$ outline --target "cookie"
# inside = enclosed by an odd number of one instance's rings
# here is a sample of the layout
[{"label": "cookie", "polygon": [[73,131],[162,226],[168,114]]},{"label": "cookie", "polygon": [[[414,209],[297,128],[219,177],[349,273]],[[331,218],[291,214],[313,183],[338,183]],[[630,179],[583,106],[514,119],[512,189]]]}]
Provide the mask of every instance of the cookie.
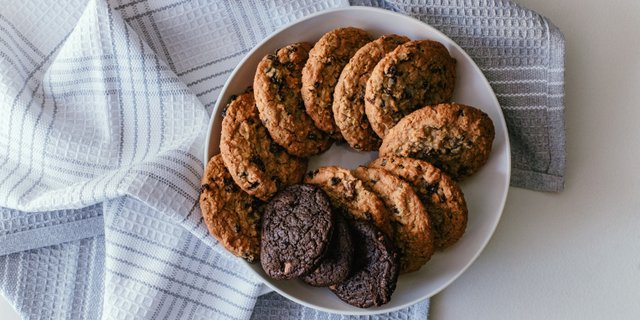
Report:
[{"label": "cookie", "polygon": [[263,209],[263,203],[243,191],[238,187],[225,167],[221,155],[217,154],[209,160],[201,180],[201,191],[199,202],[204,221],[210,233],[231,253],[253,263],[259,258],[260,250],[260,221]]},{"label": "cookie", "polygon": [[342,70],[359,48],[372,40],[367,32],[357,28],[347,27],[333,30],[324,34],[316,43],[309,53],[309,58],[302,71],[302,85],[301,92],[306,110],[313,120],[316,126],[321,130],[330,134],[335,139],[341,140],[340,132],[334,121],[332,108],[334,89]]},{"label": "cookie", "polygon": [[391,213],[390,222],[394,232],[393,240],[398,250],[400,258],[400,273],[406,273],[416,271],[430,259],[434,250],[433,237],[429,217],[425,208],[414,190],[407,182],[383,169],[360,167],[353,171],[355,176],[364,182],[366,186],[376,193],[385,204]]},{"label": "cookie", "polygon": [[335,122],[342,135],[348,144],[356,150],[367,151],[377,150],[382,141],[372,129],[365,113],[364,99],[366,84],[374,68],[381,59],[399,45],[409,41],[407,37],[396,35],[385,35],[361,47],[350,60],[343,70],[335,88],[332,108]]},{"label": "cookie", "polygon": [[354,246],[354,259],[353,272],[345,281],[329,287],[334,294],[347,303],[360,308],[366,308],[374,306],[380,306],[389,302],[392,294],[395,290],[399,272],[398,254],[391,240],[380,230],[372,224],[366,221],[357,221],[353,220],[350,224]]},{"label": "cookie", "polygon": [[379,228],[389,236],[393,235],[389,219],[389,213],[383,202],[378,197],[378,196],[365,186],[363,182],[355,177],[349,170],[334,166],[328,166],[320,168],[308,173],[304,179],[305,183],[316,185],[326,192],[332,201],[333,205],[346,212],[351,217],[361,220],[371,221]]},{"label": "cookie", "polygon": [[409,182],[422,201],[430,217],[430,223],[434,232],[434,242],[436,249],[443,250],[457,242],[462,236],[466,229],[468,213],[466,202],[462,191],[455,181],[428,162],[416,159],[401,157],[383,157],[370,162],[369,167],[381,168],[394,174]]},{"label": "cookie", "polygon": [[426,40],[411,41],[399,46],[380,61],[373,70],[366,85],[365,96],[365,111],[373,129],[380,138],[384,138],[389,130],[406,115],[425,106],[450,101],[452,97],[455,84],[456,66],[456,60],[450,56],[448,50],[438,42]]},{"label": "cookie", "polygon": [[262,227],[260,261],[263,269],[272,279],[292,279],[306,274],[313,270],[324,255],[329,244],[333,231],[332,208],[329,199],[321,189],[310,185],[292,185],[279,192],[266,206],[263,218]]},{"label": "cookie", "polygon": [[326,254],[317,267],[310,273],[302,277],[302,280],[309,285],[322,287],[336,284],[346,279],[349,274],[353,257],[353,247],[348,225],[341,213],[334,213],[334,230],[331,242]]},{"label": "cookie", "polygon": [[477,172],[488,160],[495,134],[493,123],[487,114],[476,108],[454,103],[447,103],[420,109],[402,119],[388,134],[384,139],[379,151],[381,157],[388,156],[395,156],[415,158],[428,161],[456,180],[460,180]]},{"label": "cookie", "polygon": [[220,151],[226,166],[237,184],[247,193],[267,202],[281,187],[301,182],[306,170],[307,160],[289,155],[286,151],[272,140],[267,130],[261,123],[255,103],[253,92],[249,90],[231,101],[227,107],[222,124],[220,143]]},{"label": "cookie", "polygon": [[309,157],[323,152],[329,148],[332,143],[327,134],[315,127],[313,120],[307,115],[300,92],[301,84],[302,70],[308,58],[311,44],[304,42],[289,45],[280,49],[273,55],[267,55],[260,62],[256,70],[253,84],[256,103],[259,113],[259,117],[275,142],[283,147],[290,154],[300,157]]}]

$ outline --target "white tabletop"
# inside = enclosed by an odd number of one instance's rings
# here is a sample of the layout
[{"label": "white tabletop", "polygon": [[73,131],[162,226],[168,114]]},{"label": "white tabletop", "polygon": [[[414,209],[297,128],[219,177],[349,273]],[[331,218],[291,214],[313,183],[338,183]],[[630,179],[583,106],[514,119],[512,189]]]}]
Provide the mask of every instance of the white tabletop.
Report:
[{"label": "white tabletop", "polygon": [[473,265],[449,287],[432,299],[431,319],[640,319],[640,0],[597,1],[517,0],[521,4],[546,16],[563,31],[566,41],[566,127],[568,154],[565,189],[562,193],[553,194],[510,188],[503,216],[491,241]]},{"label": "white tabletop", "polygon": [[[502,219],[491,241],[475,263],[454,283],[431,300],[431,319],[640,319],[640,0],[597,1],[517,0],[521,4],[548,16],[563,32],[566,39],[566,126],[568,153],[565,191],[558,194],[543,193],[511,188]],[[0,296],[0,318],[7,320],[19,319],[12,308]]]}]

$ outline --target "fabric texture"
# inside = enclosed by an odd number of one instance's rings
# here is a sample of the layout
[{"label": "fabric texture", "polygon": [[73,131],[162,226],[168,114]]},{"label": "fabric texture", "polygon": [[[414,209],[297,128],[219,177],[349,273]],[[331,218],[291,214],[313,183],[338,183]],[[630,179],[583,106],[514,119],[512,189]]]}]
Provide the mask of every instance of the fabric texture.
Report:
[{"label": "fabric texture", "polygon": [[[203,168],[201,153],[208,120],[220,90],[236,65],[252,47],[274,31],[309,14],[350,4],[341,0],[202,1],[172,0],[108,0],[18,1],[0,0],[0,109],[3,115],[0,119],[0,291],[25,319],[300,319],[349,319],[303,307],[273,293],[260,296],[263,284],[207,234],[198,205],[199,181]],[[508,0],[392,0],[386,1],[352,1],[351,5],[377,6],[421,19],[445,33],[464,48],[484,72],[500,101],[508,126],[512,150],[512,185],[543,191],[562,191],[565,151],[563,114],[564,40],[559,30],[543,17]],[[426,318],[429,301],[425,301],[382,317],[398,319]]]}]

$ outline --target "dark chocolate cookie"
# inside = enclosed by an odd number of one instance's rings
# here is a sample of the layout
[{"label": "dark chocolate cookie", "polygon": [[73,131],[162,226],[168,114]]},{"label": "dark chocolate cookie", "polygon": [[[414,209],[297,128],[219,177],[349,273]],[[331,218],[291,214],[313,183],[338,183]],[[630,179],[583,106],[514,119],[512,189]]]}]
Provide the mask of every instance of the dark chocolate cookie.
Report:
[{"label": "dark chocolate cookie", "polygon": [[260,260],[264,271],[273,279],[292,279],[309,273],[323,257],[329,244],[334,226],[332,218],[332,209],[330,201],[326,195],[320,188],[310,185],[291,185],[280,192],[267,204],[263,217]]},{"label": "dark chocolate cookie", "polygon": [[328,149],[332,143],[327,134],[317,128],[312,120],[306,112],[300,91],[301,85],[302,70],[308,58],[311,44],[304,42],[289,45],[280,49],[273,55],[268,55],[261,60],[256,71],[253,84],[256,102],[259,112],[259,116],[275,142],[285,148],[288,153],[300,157],[306,157],[318,154]]},{"label": "dark chocolate cookie", "polygon": [[310,273],[302,277],[303,281],[313,286],[328,286],[336,284],[346,279],[349,274],[353,257],[353,247],[348,225],[341,213],[336,212],[334,216],[334,230],[332,240],[327,252],[316,268]]},{"label": "dark chocolate cookie", "polygon": [[379,229],[369,222],[353,220],[350,224],[354,246],[354,258],[351,275],[345,281],[329,287],[339,298],[347,303],[357,307],[364,308],[375,306],[380,306],[389,302],[395,289],[399,273],[399,266],[398,255],[392,241]]},{"label": "dark chocolate cookie", "polygon": [[300,183],[306,170],[307,160],[290,155],[281,147],[272,140],[267,130],[261,123],[255,103],[253,91],[247,90],[228,104],[222,124],[220,147],[220,151],[226,166],[236,182],[244,191],[265,201],[271,198],[281,187],[293,184]]},{"label": "dark chocolate cookie", "polygon": [[367,82],[365,94],[365,111],[373,129],[380,138],[384,138],[389,130],[403,117],[415,110],[430,105],[450,101],[452,97],[455,84],[456,66],[456,60],[450,56],[448,50],[439,42],[427,40],[411,41],[399,46],[395,50],[388,54],[377,64]]},{"label": "dark chocolate cookie", "polygon": [[302,72],[302,85],[301,92],[307,112],[319,129],[332,135],[333,139],[341,139],[341,134],[334,121],[332,109],[334,90],[340,74],[345,66],[358,49],[372,40],[367,32],[361,29],[349,27],[332,30],[322,36],[310,51],[308,60]]},{"label": "dark chocolate cookie", "polygon": [[254,262],[258,260],[260,249],[260,220],[262,215],[263,203],[243,191],[237,186],[224,165],[221,155],[216,155],[209,160],[201,181],[201,192],[199,201],[203,218],[210,233],[229,251],[233,254],[243,258],[250,262]]},{"label": "dark chocolate cookie", "polygon": [[403,118],[388,134],[384,139],[379,151],[381,157],[392,156],[408,157],[425,160],[442,170],[455,180],[460,180],[477,172],[488,160],[495,134],[493,123],[486,113],[476,108],[456,103],[447,103],[422,108]]},{"label": "dark chocolate cookie", "polygon": [[434,239],[436,248],[442,250],[452,245],[460,239],[466,230],[468,212],[465,199],[462,191],[455,181],[441,171],[426,161],[403,157],[383,157],[373,161],[369,166],[384,169],[400,177],[410,183],[427,209],[434,232]]}]

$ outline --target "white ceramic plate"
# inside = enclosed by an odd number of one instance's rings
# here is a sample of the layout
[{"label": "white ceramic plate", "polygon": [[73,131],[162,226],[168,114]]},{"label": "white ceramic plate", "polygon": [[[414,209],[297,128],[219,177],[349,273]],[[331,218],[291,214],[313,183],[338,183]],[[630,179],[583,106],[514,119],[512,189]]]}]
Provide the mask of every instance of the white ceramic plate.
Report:
[{"label": "white ceramic plate", "polygon": [[[443,43],[457,61],[457,76],[454,101],[478,107],[487,113],[494,122],[496,134],[489,162],[476,174],[461,184],[468,205],[469,217],[466,233],[454,246],[443,252],[436,253],[430,261],[417,272],[401,275],[391,301],[380,307],[365,309],[355,308],[341,301],[326,288],[313,288],[298,280],[280,281],[269,279],[258,264],[247,266],[269,286],[282,295],[301,304],[325,311],[353,315],[376,314],[401,309],[438,293],[458,277],[476,259],[491,237],[501,216],[506,199],[510,175],[510,150],[505,122],[498,102],[488,82],[477,66],[461,48],[445,35],[421,21],[385,10],[363,7],[349,7],[322,12],[305,18],[278,31],[257,45],[235,69],[220,94],[211,119],[204,155],[205,162],[219,152],[219,142],[221,126],[221,110],[231,95],[243,92],[252,82],[257,64],[266,55],[288,44],[301,41],[315,42],[326,32],[339,27],[352,26],[364,29],[374,36],[393,33],[405,35],[413,39],[431,39]],[[334,145],[328,152],[311,159],[309,170],[322,165],[337,165],[354,168],[375,158],[377,153],[358,153],[347,147]]]}]

